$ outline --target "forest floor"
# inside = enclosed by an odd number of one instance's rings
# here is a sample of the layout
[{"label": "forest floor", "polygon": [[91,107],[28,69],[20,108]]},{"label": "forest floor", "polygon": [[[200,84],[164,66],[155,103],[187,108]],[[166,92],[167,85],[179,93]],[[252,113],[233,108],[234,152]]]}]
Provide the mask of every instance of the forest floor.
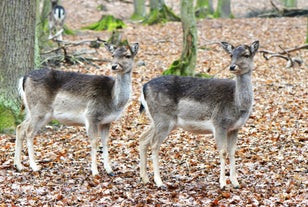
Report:
[{"label": "forest floor", "polygon": [[[42,167],[41,172],[33,172],[30,168],[25,144],[22,160],[27,169],[19,173],[13,166],[15,135],[0,135],[0,206],[308,206],[308,84],[308,50],[295,51],[289,55],[303,59],[304,65],[287,68],[285,59],[273,58],[266,61],[260,53],[256,54],[253,76],[254,101],[253,112],[247,123],[240,131],[236,159],[240,189],[233,189],[230,185],[224,190],[219,190],[219,159],[214,140],[212,135],[198,135],[189,133],[180,129],[172,132],[161,148],[161,175],[168,188],[159,189],[154,185],[152,164],[149,158],[149,167],[150,183],[146,185],[140,184],[139,171],[138,139],[149,123],[145,116],[139,116],[139,97],[142,84],[154,77],[160,76],[165,69],[176,59],[180,57],[182,48],[182,30],[180,22],[171,22],[161,25],[147,26],[127,21],[133,6],[130,0],[125,4],[116,1],[107,3],[108,12],[116,14],[125,20],[127,27],[123,29],[123,38],[131,42],[139,42],[140,48],[136,58],[136,65],[133,72],[133,96],[121,118],[112,124],[110,135],[110,157],[115,176],[108,176],[103,168],[101,152],[99,159],[100,176],[92,177],[90,170],[90,146],[84,127],[52,126],[44,127],[35,139],[36,158]],[[198,20],[198,56],[196,72],[207,72],[217,78],[232,78],[227,69],[231,59],[216,42],[227,41],[236,45],[260,40],[260,50],[278,51],[303,45],[306,37],[307,18],[298,18],[249,18]],[[106,39],[110,38],[110,32],[105,31],[99,32],[80,30],[81,27],[99,20],[103,13],[95,8],[103,1],[63,0],[68,15],[66,22],[67,26],[78,31],[75,36],[64,36],[65,41],[93,40],[97,38]],[[58,69],[94,74],[104,74],[111,75],[108,60],[91,64],[61,65]],[[83,51],[93,51],[88,56],[103,59],[111,60],[110,56],[103,47],[98,49],[91,49],[85,44],[73,49]],[[166,1],[175,5],[178,1]],[[263,3],[258,8],[263,9]]]}]

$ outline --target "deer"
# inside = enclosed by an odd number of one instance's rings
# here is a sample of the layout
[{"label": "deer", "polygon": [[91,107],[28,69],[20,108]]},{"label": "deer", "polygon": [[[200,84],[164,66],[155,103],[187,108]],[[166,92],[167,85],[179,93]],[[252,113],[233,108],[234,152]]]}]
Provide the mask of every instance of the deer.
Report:
[{"label": "deer", "polygon": [[51,0],[51,10],[48,16],[49,30],[49,39],[57,38],[55,39],[58,40],[62,41],[62,37],[64,22],[66,15],[66,13],[64,7],[60,5],[58,5],[58,0]]},{"label": "deer", "polygon": [[225,167],[227,155],[229,155],[230,167],[230,181],[234,188],[240,188],[236,173],[235,164],[235,157],[236,145],[238,138],[238,131],[246,122],[249,117],[252,110],[253,99],[252,78],[252,72],[254,67],[253,60],[256,53],[259,47],[259,41],[255,41],[250,45],[241,45],[236,47],[226,42],[219,43],[225,51],[231,56],[231,64],[228,70],[235,75],[235,80],[229,79],[206,79],[193,77],[175,76],[171,75],[158,77],[151,80],[143,85],[140,100],[141,100],[140,111],[141,113],[145,111],[150,121],[149,127],[141,134],[139,142],[140,164],[140,173],[141,181],[145,184],[149,182],[149,178],[147,174],[147,150],[151,147],[154,176],[154,181],[158,187],[166,187],[162,181],[160,176],[159,161],[159,149],[162,143],[173,129],[180,128],[198,134],[208,134],[213,133],[219,154],[220,162],[220,176],[219,181],[221,190],[226,187]]},{"label": "deer", "polygon": [[75,72],[68,72],[45,68],[31,71],[19,80],[19,90],[26,110],[26,116],[24,121],[16,127],[16,134],[14,164],[19,171],[25,169],[21,162],[21,154],[24,140],[25,138],[28,151],[30,167],[35,171],[39,171],[41,167],[36,162],[34,154],[33,140],[38,131],[52,120],[57,120],[61,123],[72,126],[85,126],[87,134],[89,138],[91,147],[91,171],[93,176],[98,175],[97,158],[97,154],[101,139],[102,144],[104,168],[109,176],[114,174],[109,162],[108,145],[108,139],[111,123],[120,117],[128,102],[131,96],[132,88],[132,71],[135,57],[139,48],[139,43],[123,46],[115,46],[105,42],[105,47],[111,54],[113,58],[111,62],[111,71],[117,75],[115,77],[100,75],[83,74]]}]

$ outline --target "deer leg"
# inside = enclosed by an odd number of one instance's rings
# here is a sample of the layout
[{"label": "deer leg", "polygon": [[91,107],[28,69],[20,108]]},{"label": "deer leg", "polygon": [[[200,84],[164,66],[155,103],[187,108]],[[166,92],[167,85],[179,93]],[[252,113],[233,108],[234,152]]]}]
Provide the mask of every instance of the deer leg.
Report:
[{"label": "deer leg", "polygon": [[140,176],[143,183],[145,184],[149,182],[149,178],[146,171],[147,171],[147,151],[151,141],[154,135],[154,128],[152,124],[141,136],[140,139],[139,149],[140,157]]},{"label": "deer leg", "polygon": [[234,188],[239,188],[240,186],[238,182],[236,173],[235,164],[235,153],[237,140],[238,130],[237,130],[230,132],[228,136],[228,151],[230,159],[230,179],[232,184]]},{"label": "deer leg", "polygon": [[31,167],[33,171],[38,171],[40,170],[40,166],[38,166],[35,159],[34,152],[33,142],[34,138],[33,133],[30,133],[27,137],[27,145],[29,157],[30,167]]},{"label": "deer leg", "polygon": [[101,126],[100,125],[101,136],[103,147],[103,155],[104,167],[107,173],[107,174],[111,175],[115,175],[113,173],[112,167],[111,169],[109,158],[108,145],[108,141],[110,126],[110,124],[105,124]]},{"label": "deer leg", "polygon": [[[42,126],[46,125],[51,119],[49,118],[51,117],[49,113],[45,113],[44,115],[39,115],[35,117],[31,117],[31,120],[27,126],[26,131],[26,135],[27,145],[29,157],[30,167],[31,167],[33,171],[39,171],[41,166],[37,165],[34,154],[34,147],[33,145],[34,137]],[[44,112],[49,110],[45,109],[47,110],[43,110]]]},{"label": "deer leg", "polygon": [[225,167],[226,162],[227,152],[227,135],[226,131],[222,129],[219,129],[215,131],[215,138],[217,146],[219,152],[220,162],[220,180],[219,178],[220,188],[223,189],[226,185]]},{"label": "deer leg", "polygon": [[25,135],[25,125],[28,123],[26,119],[25,121],[21,123],[21,124],[17,126],[16,131],[15,151],[14,158],[14,164],[17,169],[18,170],[20,171],[25,168],[24,167],[21,163],[21,155],[23,144],[24,139]]},{"label": "deer leg", "polygon": [[157,187],[161,187],[164,186],[164,185],[160,176],[159,161],[159,150],[162,143],[166,138],[173,128],[174,127],[170,125],[172,124],[165,123],[167,122],[163,123],[160,122],[158,126],[156,126],[155,130],[155,134],[152,141],[151,142],[152,152],[152,156],[154,172],[154,180],[157,186]]},{"label": "deer leg", "polygon": [[97,153],[99,145],[99,140],[98,125],[93,122],[88,122],[88,124],[86,124],[87,133],[90,139],[91,149],[91,171],[93,176],[98,175],[97,160]]}]

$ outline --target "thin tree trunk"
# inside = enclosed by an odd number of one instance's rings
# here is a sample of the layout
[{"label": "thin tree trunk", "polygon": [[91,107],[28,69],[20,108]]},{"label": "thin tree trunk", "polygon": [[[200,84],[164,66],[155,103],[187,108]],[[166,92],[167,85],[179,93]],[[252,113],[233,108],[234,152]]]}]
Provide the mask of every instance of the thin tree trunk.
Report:
[{"label": "thin tree trunk", "polygon": [[232,17],[231,8],[231,0],[218,0],[217,7],[216,11],[214,15],[216,18],[220,17],[224,18],[228,18]]},{"label": "thin tree trunk", "polygon": [[36,15],[36,0],[32,0],[25,2],[18,0],[14,1],[8,0],[0,0],[0,7],[0,49],[0,103],[6,107],[13,108],[14,110],[18,110],[17,93],[17,80],[28,71],[32,70],[34,68],[35,50],[35,37]]},{"label": "thin tree trunk", "polygon": [[190,0],[181,0],[181,14],[183,33],[183,50],[180,59],[173,62],[169,69],[165,70],[163,74],[165,75],[172,74],[184,76],[194,76],[195,74],[195,68],[197,57],[197,33],[195,16],[194,11],[194,7]]},{"label": "thin tree trunk", "polygon": [[213,1],[211,0],[197,0],[196,3],[196,9],[195,7],[196,13],[196,17],[201,18],[205,18],[209,16],[212,16],[214,13],[213,5]]},{"label": "thin tree trunk", "polygon": [[197,54],[197,34],[196,23],[193,6],[189,0],[181,0],[181,10],[182,24],[184,36],[183,37],[183,49],[181,57],[182,61],[184,61],[187,65],[182,70],[182,74],[186,74],[192,76],[194,76],[195,72],[196,58]]},{"label": "thin tree trunk", "polygon": [[297,6],[297,0],[284,0],[284,6],[288,8],[296,8]]},{"label": "thin tree trunk", "polygon": [[134,12],[131,18],[131,19],[136,20],[141,20],[145,18],[146,14],[145,4],[145,0],[134,0]]},{"label": "thin tree trunk", "polygon": [[308,43],[308,16],[307,18],[307,23],[306,36],[306,43]]}]

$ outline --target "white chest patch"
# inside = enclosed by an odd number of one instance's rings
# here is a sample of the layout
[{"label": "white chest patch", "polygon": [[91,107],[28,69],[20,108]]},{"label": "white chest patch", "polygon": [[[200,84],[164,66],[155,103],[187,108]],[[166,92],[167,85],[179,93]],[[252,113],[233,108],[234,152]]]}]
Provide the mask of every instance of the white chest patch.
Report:
[{"label": "white chest patch", "polygon": [[185,130],[193,132],[202,133],[209,133],[214,131],[214,126],[212,122],[213,121],[207,120],[202,121],[190,120],[186,120],[179,118],[177,124],[177,126],[182,128]]}]

